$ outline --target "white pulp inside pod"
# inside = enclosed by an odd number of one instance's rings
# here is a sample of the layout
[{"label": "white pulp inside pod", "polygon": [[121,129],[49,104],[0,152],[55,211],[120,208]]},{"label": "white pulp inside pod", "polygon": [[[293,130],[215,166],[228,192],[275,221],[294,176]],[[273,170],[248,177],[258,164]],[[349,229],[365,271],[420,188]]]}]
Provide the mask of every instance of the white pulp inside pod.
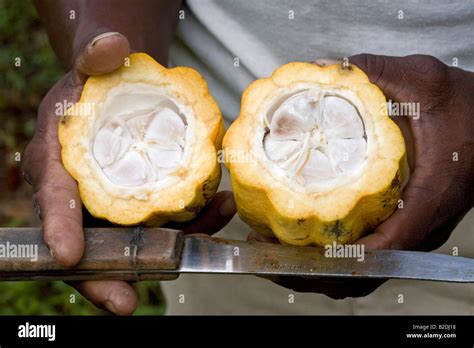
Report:
[{"label": "white pulp inside pod", "polygon": [[267,114],[265,118],[266,130],[263,141],[263,147],[267,157],[283,171],[287,177],[306,187],[314,185],[322,185],[326,183],[341,184],[360,170],[366,161],[367,139],[363,120],[355,106],[345,97],[334,92],[309,89],[297,92],[289,96],[279,104],[274,105]]},{"label": "white pulp inside pod", "polygon": [[124,86],[107,97],[100,115],[96,124],[95,137],[92,144],[92,154],[98,164],[105,175],[113,184],[124,187],[136,187],[159,181],[165,178],[181,166],[186,144],[187,121],[182,106],[164,94],[145,86]]}]

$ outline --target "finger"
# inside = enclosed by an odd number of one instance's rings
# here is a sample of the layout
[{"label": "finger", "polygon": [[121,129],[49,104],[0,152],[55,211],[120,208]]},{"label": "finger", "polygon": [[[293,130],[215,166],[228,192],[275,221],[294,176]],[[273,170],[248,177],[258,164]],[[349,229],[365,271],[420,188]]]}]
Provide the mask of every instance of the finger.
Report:
[{"label": "finger", "polygon": [[123,281],[85,281],[81,282],[73,282],[68,283],[75,288],[85,297],[96,306],[118,315],[129,315],[133,313],[137,307],[138,303],[136,292],[131,285]]},{"label": "finger", "polygon": [[[325,277],[309,279],[301,277],[291,276],[263,275],[258,277],[267,279],[283,287],[291,289],[298,292],[308,292],[325,294],[325,295],[334,299],[342,299],[348,297],[360,297],[368,295],[381,285],[386,280],[370,280],[366,279],[362,280],[358,279],[342,279]],[[253,230],[247,237],[247,241],[253,241],[266,243],[279,244],[278,238],[264,236]]]},{"label": "finger", "polygon": [[126,37],[117,32],[105,32],[95,37],[87,43],[76,58],[74,68],[84,77],[91,75],[98,75],[110,72],[117,69],[124,64],[124,59],[130,54],[130,46]]},{"label": "finger", "polygon": [[[75,265],[80,259],[84,251],[84,242],[82,228],[81,200],[78,192],[76,183],[65,170],[61,163],[59,149],[51,147],[47,149],[49,145],[43,142],[39,142],[36,137],[28,146],[24,159],[24,167],[34,188],[34,200],[40,217],[43,221],[44,238],[54,257],[62,266],[69,267]],[[43,153],[44,157],[39,155]]]},{"label": "finger", "polygon": [[403,97],[401,91],[408,91],[410,87],[409,79],[411,79],[410,74],[407,74],[409,68],[406,64],[406,58],[385,56],[366,54],[361,54],[349,57],[349,62],[357,66],[366,73],[370,81],[378,86],[383,92],[388,99],[398,100]]},{"label": "finger", "polygon": [[228,191],[221,191],[216,194],[211,201],[195,219],[188,223],[171,223],[167,225],[171,228],[181,229],[187,234],[193,234],[198,233],[211,235],[219,231],[232,219],[236,212],[236,207],[232,192]]},{"label": "finger", "polygon": [[52,254],[60,264],[67,267],[75,265],[80,259],[84,251],[84,244],[82,228],[81,202],[77,188],[77,184],[62,166],[59,142],[57,136],[57,127],[59,119],[55,109],[58,102],[75,103],[79,99],[83,84],[85,73],[94,73],[110,71],[122,64],[124,57],[128,52],[128,41],[121,35],[117,33],[109,33],[95,38],[89,43],[76,60],[76,68],[69,73],[50,90],[41,103],[38,113],[38,124],[34,138],[30,143],[25,154],[24,167],[25,177],[33,186],[35,193],[34,199],[39,209],[43,224],[45,241],[48,245]]},{"label": "finger", "polygon": [[[40,105],[38,117],[39,122],[34,137],[27,147],[23,162],[23,169],[26,180],[33,185],[34,193],[34,200],[43,221],[44,238],[54,257],[62,266],[69,267],[75,265],[81,259],[84,249],[84,244],[82,228],[81,200],[78,192],[76,183],[63,167],[61,160],[60,147],[57,136],[57,126],[59,118],[55,116],[54,102],[70,83],[70,73],[51,89]],[[67,95],[75,102],[79,97],[79,90],[68,89],[63,95]]]},{"label": "finger", "polygon": [[[349,60],[350,62],[358,66],[362,70],[369,74],[370,79],[374,84],[380,77],[380,69],[386,65],[380,63],[380,58],[381,56],[373,56],[369,59],[366,54],[360,54],[362,55],[352,56]],[[413,139],[409,123],[407,118],[401,117],[396,117],[391,119],[400,127],[403,134],[406,144],[407,150],[407,158],[410,168],[414,168],[414,160]],[[329,66],[337,64],[341,64],[342,59],[331,59],[324,58],[320,59],[316,59],[311,63],[318,65],[322,67]],[[369,71],[368,67],[376,65],[375,63],[370,64],[368,63],[371,59],[376,61],[377,57],[379,58],[378,68],[373,68]],[[385,74],[389,74],[386,71]],[[385,77],[384,80],[385,84]]]},{"label": "finger", "polygon": [[40,208],[41,216],[43,221],[44,237],[45,241],[49,247],[52,255],[60,264],[66,267],[71,267],[79,262],[84,252],[84,240],[82,226],[81,201],[76,184],[72,178],[65,171],[61,163],[57,162],[51,162],[45,174],[51,176],[35,188],[34,198]]},{"label": "finger", "polygon": [[[298,292],[308,292],[325,294],[325,295],[334,299],[342,299],[348,297],[360,297],[368,295],[387,280],[355,279],[344,279],[324,277],[320,277],[309,279],[301,277],[291,276],[263,275],[258,277],[270,280],[283,287],[291,289]],[[266,243],[279,244],[278,238],[264,236],[253,230],[248,236],[246,240]]]},{"label": "finger", "polygon": [[[349,62],[357,66],[366,73],[370,81],[378,86],[387,97],[389,99],[398,100],[401,80],[403,73],[400,66],[400,58],[366,54],[359,54],[349,58]],[[390,239],[384,231],[383,224],[379,226],[378,233],[374,233],[363,238],[356,242],[359,244],[364,244],[367,249],[391,249],[394,245],[393,237]],[[413,146],[412,136],[410,126],[407,119],[394,118],[393,120],[397,123],[403,132],[404,138],[409,140],[409,145],[407,149]],[[413,151],[408,151],[409,155],[409,162],[410,168],[414,168]],[[399,214],[397,211],[389,220],[396,219]],[[407,186],[405,196],[410,196]],[[413,181],[417,178],[412,176],[411,180]],[[406,86],[406,82],[403,82],[402,86]],[[410,189],[414,185],[409,185]]]},{"label": "finger", "polygon": [[[376,228],[374,233],[361,239],[357,243],[364,244],[367,249],[419,249],[424,241],[428,241],[431,234],[442,233],[442,235],[433,235],[433,241],[445,240],[447,231],[452,230],[469,209],[465,209],[464,214],[459,214],[458,208],[451,202],[463,202],[466,198],[455,182],[455,177],[448,185],[445,180],[431,176],[431,171],[423,172],[423,167],[417,166],[403,193],[403,208],[396,210],[391,217]],[[421,166],[425,159],[421,159]],[[426,244],[423,249],[427,248]]]},{"label": "finger", "polygon": [[[457,209],[450,207],[448,202],[463,202],[463,194],[458,190],[455,180],[445,167],[444,173],[433,174],[435,168],[434,164],[444,155],[437,152],[437,147],[432,145],[438,143],[439,139],[432,138],[428,130],[433,125],[427,124],[422,128],[420,122],[405,122],[404,128],[401,121],[397,121],[403,131],[407,148],[409,164],[413,172],[403,194],[403,208],[396,210],[389,219],[376,228],[375,233],[361,239],[358,243],[364,243],[368,249],[419,249],[434,231],[442,232],[455,225],[459,219],[456,213]],[[433,57],[424,56],[392,57],[362,54],[348,58],[351,62],[363,70],[368,76],[371,82],[377,84],[388,98],[398,101],[407,102],[419,98],[418,103],[431,98],[423,93],[431,88],[430,80],[443,81],[443,70],[445,66]],[[438,241],[446,239],[444,233],[434,237]],[[416,162],[412,158],[416,154]]]},{"label": "finger", "polygon": [[413,55],[402,57],[396,57],[361,54],[349,58],[350,63],[356,65],[368,75],[370,81],[378,86],[389,99],[407,102],[415,102],[420,103],[420,110],[426,110],[435,109],[439,106],[439,102],[453,95],[454,91],[451,87],[451,76],[448,71],[449,67],[434,57],[426,55]]},{"label": "finger", "polygon": [[[357,66],[366,73],[370,81],[378,86],[389,100],[396,101],[400,101],[409,96],[412,90],[411,84],[409,80],[413,78],[413,74],[406,73],[411,70],[409,58],[394,57],[364,54],[349,57],[349,62]],[[405,117],[392,117],[391,119],[399,126],[405,140],[407,151],[407,158],[410,168],[414,168],[415,164],[414,157],[414,147],[413,136],[410,125],[409,118]]]}]

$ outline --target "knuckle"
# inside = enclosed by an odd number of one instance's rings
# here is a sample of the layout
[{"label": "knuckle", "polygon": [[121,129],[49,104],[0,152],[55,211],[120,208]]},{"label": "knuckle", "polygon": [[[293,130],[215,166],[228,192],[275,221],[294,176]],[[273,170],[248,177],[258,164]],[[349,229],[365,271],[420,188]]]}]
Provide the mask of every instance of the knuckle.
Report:
[{"label": "knuckle", "polygon": [[35,187],[35,194],[39,195],[40,200],[49,196],[47,195],[53,192],[56,198],[64,194],[65,197],[71,195],[71,187],[66,184],[68,183],[47,182],[45,182],[40,184]]},{"label": "knuckle", "polygon": [[412,55],[407,57],[412,64],[412,69],[416,71],[420,76],[424,76],[424,79],[428,79],[436,81],[444,82],[448,74],[448,66],[443,63],[438,59],[432,56],[426,55],[421,55]]},{"label": "knuckle", "polygon": [[382,76],[385,69],[385,60],[380,56],[368,54],[366,54],[365,57],[366,62],[368,70],[368,75],[373,77],[373,83],[377,83],[381,76]]},{"label": "knuckle", "polygon": [[449,103],[449,101],[453,94],[453,86],[450,79],[449,67],[433,56],[425,55],[414,55],[406,57],[409,61],[410,73],[417,77],[415,85],[415,91],[422,102],[421,107],[423,111],[432,114],[446,111],[446,107]]},{"label": "knuckle", "polygon": [[[361,54],[359,58],[361,66],[363,66],[362,70],[366,73],[371,83],[378,85],[382,90],[386,90],[389,83],[395,82],[391,80],[394,76],[391,76],[389,67],[390,63],[387,61],[387,57],[378,55],[368,54]],[[403,82],[402,76],[403,72],[396,78]]]},{"label": "knuckle", "polygon": [[384,57],[371,54],[364,53],[354,57],[354,60],[359,67],[367,74],[370,79],[372,83],[376,83],[382,75],[385,68],[385,61]]}]

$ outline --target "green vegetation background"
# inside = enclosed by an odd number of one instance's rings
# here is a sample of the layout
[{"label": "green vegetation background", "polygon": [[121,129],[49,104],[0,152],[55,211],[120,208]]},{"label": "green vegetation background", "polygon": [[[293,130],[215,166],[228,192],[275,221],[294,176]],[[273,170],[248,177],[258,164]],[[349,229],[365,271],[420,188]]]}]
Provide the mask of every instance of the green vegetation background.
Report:
[{"label": "green vegetation background", "polygon": [[[63,71],[50,46],[32,2],[27,0],[0,0],[0,181],[0,226],[9,227],[31,226],[32,217],[31,190],[26,186],[21,178],[20,163],[14,160],[13,154],[23,152],[35,129],[36,110],[42,98],[53,84],[62,76]],[[72,288],[62,282],[0,282],[0,315],[88,315],[105,314],[105,312],[98,310]],[[139,315],[157,315],[164,314],[164,301],[158,282],[142,282],[135,285],[139,298],[140,305],[135,314]],[[15,67],[15,58],[21,58],[21,67]],[[71,294],[75,298],[75,302],[71,301]],[[25,200],[26,204],[21,204],[21,199]]]}]

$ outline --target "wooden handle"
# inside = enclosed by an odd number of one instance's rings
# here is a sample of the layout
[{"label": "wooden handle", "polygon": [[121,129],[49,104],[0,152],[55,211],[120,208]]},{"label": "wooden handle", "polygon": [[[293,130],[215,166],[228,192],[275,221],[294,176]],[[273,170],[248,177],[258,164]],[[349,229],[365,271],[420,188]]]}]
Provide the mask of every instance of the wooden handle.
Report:
[{"label": "wooden handle", "polygon": [[178,278],[177,270],[179,266],[184,242],[184,237],[182,231],[159,228],[147,228],[136,227],[132,228],[85,228],[85,251],[82,259],[78,265],[73,268],[66,268],[59,265],[53,258],[44,240],[41,228],[0,228],[0,280],[78,280],[109,279],[133,281],[144,280],[170,280]]}]

